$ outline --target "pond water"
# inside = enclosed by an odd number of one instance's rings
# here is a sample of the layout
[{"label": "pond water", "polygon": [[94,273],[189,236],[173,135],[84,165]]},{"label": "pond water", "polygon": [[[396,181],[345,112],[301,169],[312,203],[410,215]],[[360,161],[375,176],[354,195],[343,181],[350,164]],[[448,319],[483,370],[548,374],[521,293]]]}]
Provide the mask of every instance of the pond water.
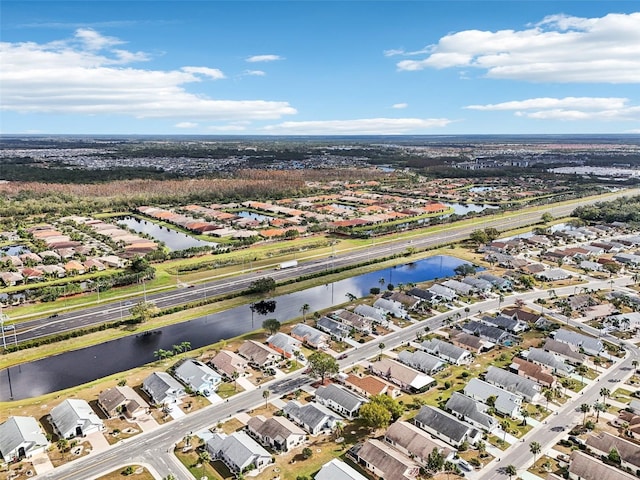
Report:
[{"label": "pond water", "polygon": [[[23,364],[0,371],[0,401],[7,401],[12,397],[17,400],[53,392],[85,383],[154,361],[154,351],[160,349],[171,350],[172,346],[186,341],[191,343],[192,348],[198,348],[254,330],[260,327],[265,317],[252,313],[248,304],[229,310],[205,316],[182,323],[165,327],[148,334],[133,335],[98,345]],[[381,288],[381,278],[384,285],[391,283],[397,287],[400,283],[417,283],[453,275],[455,268],[466,261],[450,256],[435,256],[417,262],[385,269],[273,298],[276,302],[276,310],[267,318],[276,318],[282,322],[301,316],[301,305],[308,304],[311,312],[346,303],[349,295],[361,297],[369,294],[369,290],[374,287]]]},{"label": "pond water", "polygon": [[487,209],[498,209],[499,207],[494,205],[482,204],[468,204],[454,203],[440,202],[445,206],[453,208],[455,215],[464,215],[471,212],[479,212],[483,211]]},{"label": "pond water", "polygon": [[342,209],[343,209],[351,211],[355,210],[355,208],[354,206],[336,203],[333,203],[329,205],[335,208]]},{"label": "pond water", "polygon": [[194,247],[201,247],[205,246],[216,247],[218,243],[203,241],[178,231],[144,220],[128,216],[117,220],[117,223],[137,232],[146,234],[159,241],[163,242],[169,250],[174,251],[183,250]]},{"label": "pond water", "polygon": [[474,193],[485,192],[495,190],[495,187],[487,186],[475,186],[477,187],[473,187],[469,188],[469,191]]},{"label": "pond water", "polygon": [[241,211],[239,212],[234,212],[234,214],[240,217],[245,218],[249,218],[260,222],[264,222],[269,220],[273,217],[271,217],[253,212],[245,211]]},{"label": "pond water", "polygon": [[12,245],[14,246],[9,246],[0,248],[0,254],[3,254],[9,256],[16,256],[27,253],[31,253],[29,249],[29,248],[19,245]]}]

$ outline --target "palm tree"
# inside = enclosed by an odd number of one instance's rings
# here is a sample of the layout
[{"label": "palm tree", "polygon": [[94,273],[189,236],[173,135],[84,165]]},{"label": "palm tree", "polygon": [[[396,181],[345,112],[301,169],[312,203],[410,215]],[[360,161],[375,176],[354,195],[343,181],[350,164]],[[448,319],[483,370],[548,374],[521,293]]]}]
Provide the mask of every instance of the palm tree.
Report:
[{"label": "palm tree", "polygon": [[204,477],[205,469],[207,463],[211,461],[211,457],[208,451],[204,450],[199,453],[198,458],[199,463],[201,463],[202,469],[202,477]]},{"label": "palm tree", "polygon": [[523,419],[523,421],[521,425],[524,426],[527,424],[527,419],[530,415],[528,411],[525,409],[524,409],[520,412]]},{"label": "palm tree", "polygon": [[234,392],[237,392],[237,380],[239,376],[239,373],[236,371],[235,370],[232,374],[232,378],[234,382]]},{"label": "palm tree", "polygon": [[536,462],[536,457],[541,451],[541,446],[539,442],[535,441],[534,441],[530,443],[529,448],[530,452],[533,454],[534,460],[534,465]]},{"label": "palm tree", "polygon": [[590,412],[591,408],[592,407],[588,404],[584,403],[580,405],[580,410],[583,414],[583,426],[586,422],[586,417],[589,412]]},{"label": "palm tree", "polygon": [[483,441],[481,440],[476,443],[476,447],[478,451],[480,458],[483,458],[486,452],[486,443]]},{"label": "palm tree", "polygon": [[606,387],[602,387],[600,390],[600,395],[605,401],[606,403],[607,398],[611,395],[611,391],[607,388]]},{"label": "palm tree", "polygon": [[344,430],[344,424],[339,421],[335,423],[333,432],[335,440],[336,439],[340,437],[341,437]]},{"label": "palm tree", "polygon": [[300,310],[303,316],[303,323],[306,323],[306,315],[310,310],[310,305],[307,303],[306,303],[301,306]]},{"label": "palm tree", "polygon": [[180,343],[180,346],[183,352],[185,352],[191,350],[191,342],[187,341],[184,341]]},{"label": "palm tree", "polygon": [[510,426],[509,422],[505,420],[504,420],[500,423],[501,429],[502,429],[504,434],[503,437],[503,441],[506,441],[506,436],[508,429],[509,431]]},{"label": "palm tree", "polygon": [[182,346],[180,345],[174,345],[173,344],[172,349],[176,354],[182,353]]},{"label": "palm tree", "polygon": [[382,353],[383,351],[386,347],[384,343],[380,343],[378,347],[380,350],[379,356],[379,360],[381,359]]},{"label": "palm tree", "polygon": [[270,396],[270,392],[267,388],[266,390],[264,390],[262,395],[265,400],[265,409],[268,405],[268,400]]},{"label": "palm tree", "polygon": [[600,402],[596,402],[593,406],[593,408],[596,412],[596,424],[599,420],[599,416],[601,412],[605,412],[607,408],[605,404]]},{"label": "palm tree", "polygon": [[504,471],[509,477],[509,479],[513,478],[511,477],[517,474],[517,470],[515,466],[511,464],[505,467]]},{"label": "palm tree", "polygon": [[548,408],[549,402],[553,399],[555,395],[553,390],[549,388],[545,388],[543,391],[543,396],[544,396],[546,400],[546,405],[548,410]]},{"label": "palm tree", "polygon": [[587,365],[581,364],[576,368],[576,372],[581,375],[581,383],[584,384],[584,376],[588,371],[588,367],[585,366]]}]

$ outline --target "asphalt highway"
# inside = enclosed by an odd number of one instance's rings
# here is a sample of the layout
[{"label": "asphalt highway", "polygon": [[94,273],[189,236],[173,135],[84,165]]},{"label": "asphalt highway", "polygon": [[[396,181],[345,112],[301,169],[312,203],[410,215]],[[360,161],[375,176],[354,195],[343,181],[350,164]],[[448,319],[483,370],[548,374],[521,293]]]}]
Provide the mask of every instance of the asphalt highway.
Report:
[{"label": "asphalt highway", "polygon": [[[163,477],[172,474],[179,480],[193,480],[190,474],[171,453],[175,444],[187,435],[212,426],[240,412],[248,411],[265,402],[261,394],[266,387],[273,392],[272,398],[284,395],[302,387],[310,385],[315,380],[298,371],[283,379],[273,380],[260,388],[235,395],[231,401],[209,406],[189,414],[183,418],[166,423],[151,431],[144,432],[121,442],[102,452],[91,454],[68,463],[38,478],[54,480],[86,480],[134,463],[146,463]],[[631,374],[628,370],[633,359],[640,357],[640,351],[632,345],[624,345],[631,354],[615,369],[605,374],[603,378],[584,389],[584,394],[567,403],[561,411],[561,415],[549,417],[548,423],[528,432],[526,443],[516,444],[506,451],[500,462],[495,461],[483,469],[477,479],[490,480],[502,477],[501,467],[511,464],[523,469],[532,459],[529,449],[529,441],[539,441],[544,449],[554,443],[563,434],[555,432],[552,428],[577,422],[582,416],[575,410],[582,403],[594,403],[598,396],[600,387],[607,385],[610,378],[623,378]],[[375,357],[379,352],[379,343],[383,341],[387,350],[404,343],[415,340],[416,334],[423,333],[426,327],[431,330],[441,327],[448,318],[454,318],[457,312],[465,316],[464,308],[459,308],[430,318],[349,351],[347,357],[339,361],[341,368]],[[507,296],[499,306],[499,298],[494,298],[471,305],[469,315],[475,314],[514,304],[517,298],[527,301],[548,297],[548,290],[536,290],[529,293]],[[595,290],[611,288],[611,281],[593,280],[579,286]],[[557,296],[574,294],[575,286],[555,289]],[[633,282],[629,277],[622,277],[614,280],[615,286],[622,287]],[[610,341],[618,341],[613,337],[606,337]]]},{"label": "asphalt highway", "polygon": [[[229,293],[247,289],[252,282],[262,276],[268,276],[280,281],[343,266],[350,265],[404,251],[410,247],[420,249],[431,248],[467,239],[473,231],[482,228],[493,227],[501,231],[538,223],[543,213],[548,213],[558,218],[567,216],[579,205],[593,204],[601,199],[590,199],[568,205],[556,205],[542,206],[534,212],[520,213],[507,213],[498,218],[484,219],[480,217],[477,223],[470,225],[443,224],[439,231],[428,235],[420,234],[400,240],[391,238],[381,239],[372,239],[371,244],[357,249],[340,251],[331,258],[310,259],[306,261],[301,261],[297,267],[280,270],[255,270],[229,278],[220,278],[189,288],[177,288],[173,290],[156,293],[140,291],[138,297],[128,297],[121,300],[101,303],[83,309],[66,312],[62,309],[46,317],[31,319],[16,319],[15,331],[7,331],[7,343],[21,342],[106,323],[128,317],[132,304],[144,298],[155,303],[160,308],[166,308]],[[640,190],[621,191],[616,196],[630,196],[640,194]]]}]

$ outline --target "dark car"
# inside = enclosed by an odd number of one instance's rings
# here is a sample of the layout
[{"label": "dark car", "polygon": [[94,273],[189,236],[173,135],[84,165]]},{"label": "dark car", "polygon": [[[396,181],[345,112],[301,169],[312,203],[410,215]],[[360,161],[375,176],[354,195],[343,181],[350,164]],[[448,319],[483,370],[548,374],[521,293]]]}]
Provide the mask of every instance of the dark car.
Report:
[{"label": "dark car", "polygon": [[53,313],[55,314],[52,314],[48,317],[51,318],[55,318],[59,316],[59,314],[57,313]]},{"label": "dark car", "polygon": [[340,360],[345,359],[348,357],[348,354],[344,353],[338,356],[339,361]]}]

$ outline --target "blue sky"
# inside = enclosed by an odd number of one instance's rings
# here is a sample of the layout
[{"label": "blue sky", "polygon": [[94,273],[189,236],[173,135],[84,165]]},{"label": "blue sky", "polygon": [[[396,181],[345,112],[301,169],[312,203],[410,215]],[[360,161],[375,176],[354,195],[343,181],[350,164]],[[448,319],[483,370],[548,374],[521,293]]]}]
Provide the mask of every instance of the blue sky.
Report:
[{"label": "blue sky", "polygon": [[1,1],[0,6],[0,129],[2,133],[98,134],[253,134],[276,135],[433,134],[640,133],[640,5],[635,1],[391,1],[125,1]]}]

